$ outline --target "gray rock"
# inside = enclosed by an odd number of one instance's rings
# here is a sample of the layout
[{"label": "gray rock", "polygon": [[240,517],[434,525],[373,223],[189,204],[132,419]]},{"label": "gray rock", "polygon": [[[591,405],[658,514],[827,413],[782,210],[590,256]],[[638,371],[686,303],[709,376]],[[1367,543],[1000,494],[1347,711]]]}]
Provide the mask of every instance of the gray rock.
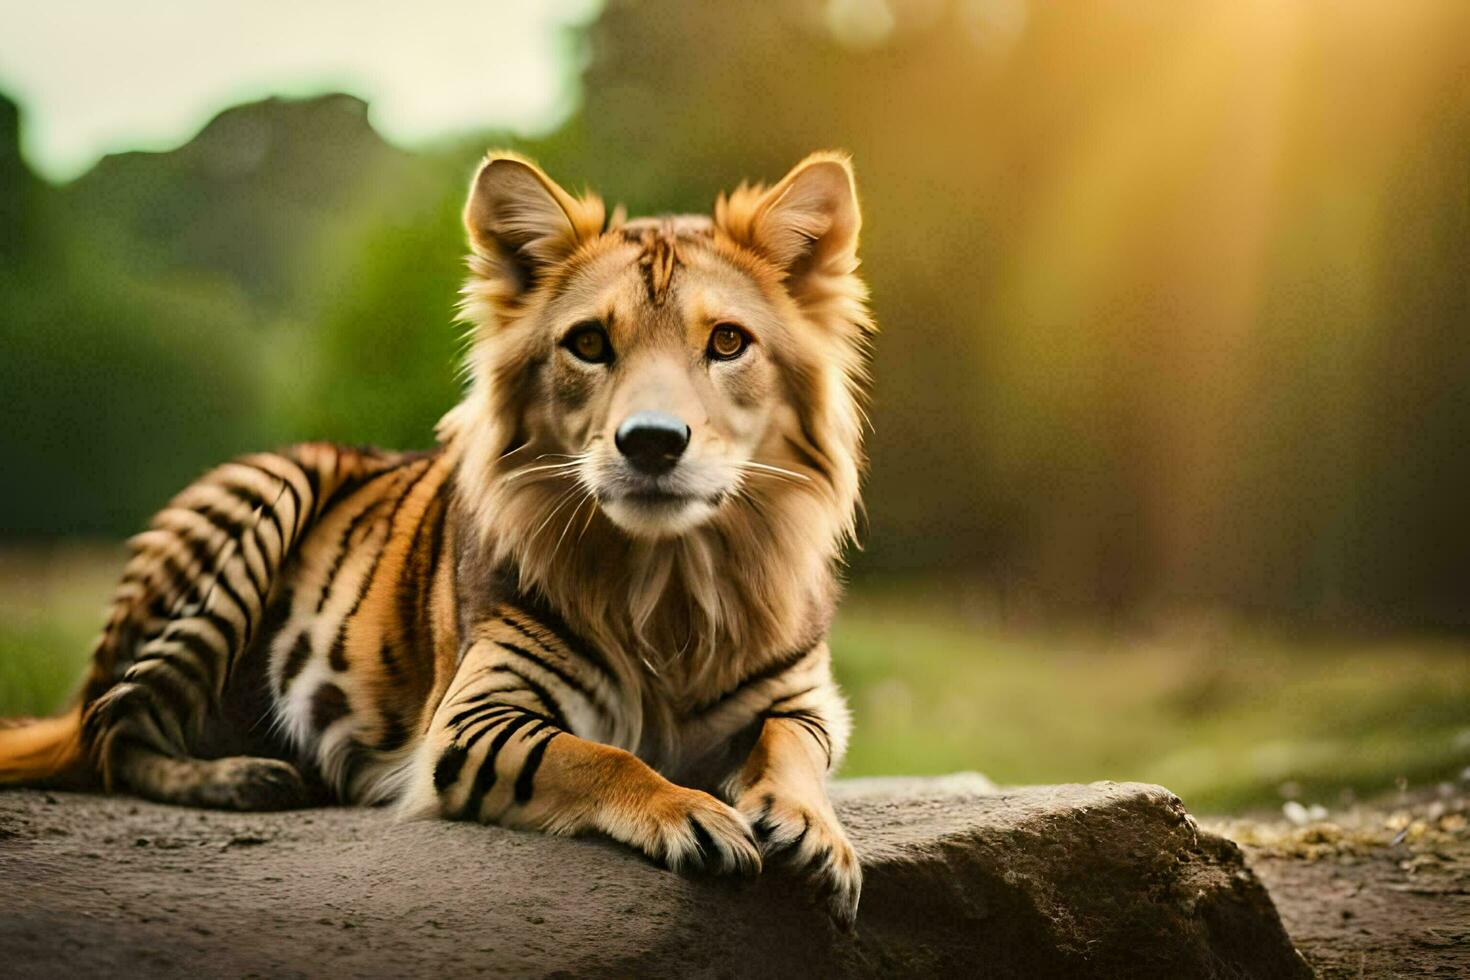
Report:
[{"label": "gray rock", "polygon": [[856,780],[834,786],[836,803],[864,862],[866,881],[856,933],[842,934],[811,906],[800,883],[769,872],[753,884],[680,878],[607,841],[557,839],[487,827],[433,822],[394,824],[383,811],[339,809],[244,815],[165,808],[123,798],[19,792],[0,793],[0,972],[13,977],[95,974],[218,975],[446,976],[455,974],[644,976],[1301,977],[1310,972],[1293,949],[1269,898],[1230,842],[1200,830],[1176,798],[1157,786],[1106,783],[998,790],[976,775],[934,779]]}]

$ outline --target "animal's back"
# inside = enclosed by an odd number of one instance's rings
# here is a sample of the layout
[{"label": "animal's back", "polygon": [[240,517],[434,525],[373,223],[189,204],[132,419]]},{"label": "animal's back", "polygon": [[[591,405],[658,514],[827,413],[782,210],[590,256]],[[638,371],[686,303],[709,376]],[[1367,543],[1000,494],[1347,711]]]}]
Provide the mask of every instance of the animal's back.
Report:
[{"label": "animal's back", "polygon": [[[298,672],[313,660],[310,638],[288,649],[279,666],[272,661],[285,629],[315,626],[314,637],[339,609],[335,607],[300,615],[306,601],[298,586],[326,583],[329,596],[340,586],[382,577],[360,574],[366,562],[391,551],[403,530],[412,490],[404,476],[444,472],[442,454],[412,455],[310,442],[271,453],[248,454],[213,469],[178,493],[130,543],[131,552],[76,703],[60,718],[0,730],[0,784],[85,782],[94,775],[110,788],[127,765],[127,783],[168,799],[179,797],[191,775],[200,777],[197,792],[178,800],[213,805],[276,805],[281,793],[299,789],[285,769],[259,764],[260,800],[220,797],[242,766],[211,773],[183,770],[174,762],[202,744],[215,751],[284,756],[293,749],[290,730],[276,723],[281,705],[270,685],[289,661]],[[408,677],[433,673],[416,650],[405,650],[401,667]],[[443,522],[443,509],[412,508],[420,523]],[[322,652],[329,665],[340,662],[342,652],[330,645]],[[418,580],[412,595],[400,591],[400,610],[417,597]],[[383,604],[363,601],[355,611],[377,612]]]}]

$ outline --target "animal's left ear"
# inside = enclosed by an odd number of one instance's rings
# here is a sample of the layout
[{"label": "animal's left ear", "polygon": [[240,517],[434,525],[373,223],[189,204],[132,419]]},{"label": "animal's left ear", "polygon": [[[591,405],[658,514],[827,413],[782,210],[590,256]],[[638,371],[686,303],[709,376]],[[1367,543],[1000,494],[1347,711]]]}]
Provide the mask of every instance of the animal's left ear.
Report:
[{"label": "animal's left ear", "polygon": [[846,155],[824,151],[809,156],[755,202],[741,201],[740,191],[717,210],[727,231],[785,271],[788,285],[798,293],[803,282],[813,276],[845,276],[855,271],[861,219],[852,169]]}]

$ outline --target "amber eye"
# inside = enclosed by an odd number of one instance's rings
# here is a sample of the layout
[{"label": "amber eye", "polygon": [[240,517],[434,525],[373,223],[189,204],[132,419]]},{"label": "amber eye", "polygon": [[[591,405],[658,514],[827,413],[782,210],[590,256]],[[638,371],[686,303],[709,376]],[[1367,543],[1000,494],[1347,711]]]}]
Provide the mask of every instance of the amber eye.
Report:
[{"label": "amber eye", "polygon": [[749,336],[740,328],[732,324],[723,323],[716,326],[709,337],[708,354],[711,358],[722,360],[731,360],[743,354],[750,342]]},{"label": "amber eye", "polygon": [[600,323],[589,321],[579,325],[570,332],[562,343],[578,359],[590,363],[607,363],[611,361],[613,352],[605,330]]}]

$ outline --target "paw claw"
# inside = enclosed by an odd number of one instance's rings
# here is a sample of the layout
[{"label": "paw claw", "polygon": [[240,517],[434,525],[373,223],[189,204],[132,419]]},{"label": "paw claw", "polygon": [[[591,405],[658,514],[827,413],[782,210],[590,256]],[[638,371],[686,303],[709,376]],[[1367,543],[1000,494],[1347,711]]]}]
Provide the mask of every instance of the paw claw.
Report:
[{"label": "paw claw", "polygon": [[625,835],[612,831],[614,835],[641,849],[673,870],[753,876],[761,870],[760,848],[745,817],[737,811],[707,794],[691,790],[675,789],[664,799],[652,803],[639,822],[643,827]]},{"label": "paw claw", "polygon": [[847,931],[854,929],[861,886],[861,866],[841,826],[824,797],[802,800],[753,789],[742,795],[738,809],[752,818],[763,856],[768,864],[787,867],[811,881],[815,900],[826,907],[835,924]]}]

